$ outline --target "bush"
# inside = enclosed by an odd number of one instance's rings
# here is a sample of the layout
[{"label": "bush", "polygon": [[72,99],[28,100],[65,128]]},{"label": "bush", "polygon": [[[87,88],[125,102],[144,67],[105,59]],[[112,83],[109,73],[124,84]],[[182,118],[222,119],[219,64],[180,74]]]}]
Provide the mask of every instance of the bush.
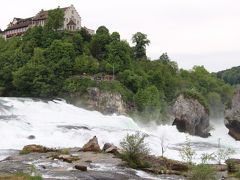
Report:
[{"label": "bush", "polygon": [[209,165],[199,164],[201,165],[194,166],[190,172],[188,178],[187,176],[187,180],[217,180],[217,178],[215,170]]},{"label": "bush", "polygon": [[188,137],[186,137],[185,145],[184,145],[180,151],[180,155],[183,161],[189,164],[192,164],[193,158],[196,153],[191,147],[191,143]]},{"label": "bush", "polygon": [[225,161],[231,157],[229,156],[235,153],[235,151],[233,149],[229,148],[219,148],[215,155],[216,161],[217,159],[218,164],[221,164],[223,160],[225,163]]},{"label": "bush", "polygon": [[143,157],[148,155],[149,153],[149,149],[144,141],[144,140],[146,136],[145,134],[140,134],[140,132],[136,132],[138,133],[131,135],[127,134],[127,135],[120,143],[121,146],[123,150],[123,152],[120,156],[123,160],[127,161],[130,167],[135,168],[141,168],[148,167],[148,164],[142,160]]},{"label": "bush", "polygon": [[91,78],[84,78],[77,76],[73,76],[75,77],[71,77],[65,80],[63,90],[66,92],[75,93],[73,92],[78,92],[82,93],[86,92],[87,88],[96,86],[96,82],[95,81],[90,79]]},{"label": "bush", "polygon": [[185,90],[187,91],[183,91],[182,94],[183,94],[185,98],[192,98],[197,100],[200,104],[204,106],[208,113],[209,111],[209,106],[205,98],[198,92],[194,90]]},{"label": "bush", "polygon": [[122,95],[124,101],[132,101],[133,97],[133,93],[128,89],[121,83],[118,81],[100,81],[98,85],[100,90],[103,91],[119,93]]}]

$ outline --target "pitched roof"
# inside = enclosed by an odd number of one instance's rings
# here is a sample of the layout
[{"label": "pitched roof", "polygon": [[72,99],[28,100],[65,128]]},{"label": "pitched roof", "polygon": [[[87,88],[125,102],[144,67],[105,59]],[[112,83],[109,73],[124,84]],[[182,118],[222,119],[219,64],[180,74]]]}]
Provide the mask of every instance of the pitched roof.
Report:
[{"label": "pitched roof", "polygon": [[31,24],[32,24],[32,16],[31,18],[21,19],[19,17],[19,19],[16,24],[13,25],[9,27],[4,31],[7,31],[17,29],[27,27]]},{"label": "pitched roof", "polygon": [[[37,15],[33,17],[33,21],[44,20],[48,18],[48,14],[49,10],[43,11],[45,10],[41,10]],[[62,9],[64,11],[65,11],[69,8],[67,7],[63,8],[59,8]]]},{"label": "pitched roof", "polygon": [[71,19],[67,25],[76,25],[74,21],[72,20]]}]

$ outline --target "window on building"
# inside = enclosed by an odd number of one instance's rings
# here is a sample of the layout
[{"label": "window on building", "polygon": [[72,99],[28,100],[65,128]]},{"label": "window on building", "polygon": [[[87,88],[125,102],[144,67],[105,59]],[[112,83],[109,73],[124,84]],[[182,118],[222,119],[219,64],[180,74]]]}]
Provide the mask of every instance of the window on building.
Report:
[{"label": "window on building", "polygon": [[74,11],[72,9],[72,14],[74,14]]}]

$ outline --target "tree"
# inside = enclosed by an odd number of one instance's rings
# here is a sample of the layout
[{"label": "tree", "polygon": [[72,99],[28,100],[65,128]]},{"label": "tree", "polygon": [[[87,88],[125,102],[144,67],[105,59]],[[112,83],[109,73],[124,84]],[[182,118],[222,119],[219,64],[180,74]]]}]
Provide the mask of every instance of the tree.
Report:
[{"label": "tree", "polygon": [[136,104],[137,104],[139,112],[140,111],[146,111],[152,113],[159,109],[160,107],[160,95],[157,88],[156,87],[152,85],[152,86],[147,87],[144,89],[140,89],[137,93],[135,97]]},{"label": "tree", "polygon": [[88,42],[90,42],[92,39],[92,35],[90,34],[89,33],[85,28],[81,28],[80,33],[83,39],[83,41]]},{"label": "tree", "polygon": [[107,60],[110,64],[114,65],[115,71],[116,72],[122,71],[130,67],[131,59],[131,50],[129,44],[125,41],[118,41],[118,39],[116,39],[113,41],[108,45],[107,46]]},{"label": "tree", "polygon": [[171,61],[167,53],[163,53],[160,57],[159,60],[167,62]]},{"label": "tree", "polygon": [[193,158],[196,153],[192,148],[191,145],[191,143],[188,137],[186,137],[185,145],[182,147],[180,151],[180,155],[183,161],[189,164],[192,164],[193,162]]},{"label": "tree", "polygon": [[137,32],[137,33],[133,35],[132,40],[132,42],[136,44],[134,48],[134,52],[135,56],[137,59],[146,58],[146,46],[150,44],[150,40],[147,39],[147,35],[140,32]]},{"label": "tree", "polygon": [[123,149],[122,158],[128,162],[131,167],[136,168],[144,166],[144,165],[141,160],[141,158],[148,155],[149,153],[149,149],[147,145],[144,141],[146,137],[146,135],[139,132],[138,132],[135,134],[131,135],[127,134],[127,135],[120,143],[121,148]]},{"label": "tree", "polygon": [[92,40],[90,44],[90,50],[92,55],[99,60],[103,60],[107,55],[107,45],[111,42],[111,38],[109,32],[109,30],[104,26],[100,26],[97,30],[95,35],[94,35]]},{"label": "tree", "polygon": [[61,28],[62,28],[64,21],[64,13],[63,9],[57,8],[58,9],[50,10],[48,12],[48,16],[47,20],[46,25],[45,25],[47,29],[51,30],[55,30],[55,31]]}]

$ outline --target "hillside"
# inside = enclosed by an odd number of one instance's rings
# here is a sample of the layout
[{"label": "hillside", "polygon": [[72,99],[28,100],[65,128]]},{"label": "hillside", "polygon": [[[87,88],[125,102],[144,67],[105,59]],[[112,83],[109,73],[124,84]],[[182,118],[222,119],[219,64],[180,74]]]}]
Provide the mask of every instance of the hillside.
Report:
[{"label": "hillside", "polygon": [[181,92],[189,92],[199,99],[209,108],[212,114],[219,114],[218,112],[222,110],[222,105],[230,102],[233,92],[233,88],[222,80],[211,74],[202,66],[195,67],[190,71],[179,69],[177,63],[171,60],[165,52],[159,59],[151,60],[148,59],[146,53],[146,46],[150,44],[146,34],[139,32],[134,34],[132,40],[135,46],[131,47],[125,40],[122,40],[118,32],[110,32],[104,25],[97,29],[96,34],[91,35],[84,29],[75,32],[65,31],[59,31],[46,27],[36,27],[29,29],[22,38],[16,37],[8,40],[0,39],[0,95],[5,96],[30,97],[51,98],[61,97],[65,98],[70,94],[76,93],[80,96],[84,95],[90,87],[96,87],[105,92],[116,92],[121,94],[125,103],[133,107],[130,113],[142,117],[146,114],[146,119],[162,119],[166,113],[169,106]]},{"label": "hillside", "polygon": [[227,83],[232,84],[230,85],[235,85],[240,84],[240,66],[236,67],[233,67],[233,68],[218,72],[217,75],[217,77],[222,79]]}]

